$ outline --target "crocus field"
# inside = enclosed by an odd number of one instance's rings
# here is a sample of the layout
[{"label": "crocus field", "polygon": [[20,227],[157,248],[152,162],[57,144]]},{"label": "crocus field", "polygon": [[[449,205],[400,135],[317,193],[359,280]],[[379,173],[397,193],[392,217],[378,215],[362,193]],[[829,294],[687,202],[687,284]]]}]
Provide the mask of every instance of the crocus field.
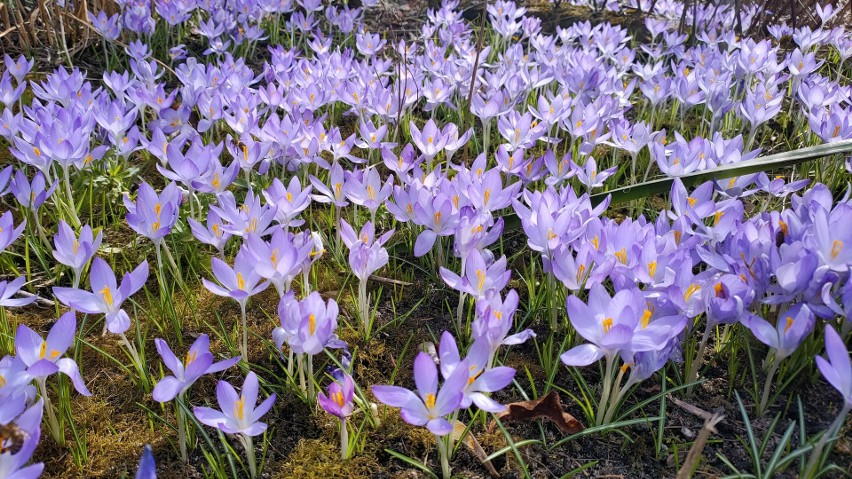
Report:
[{"label": "crocus field", "polygon": [[[444,3],[330,2],[314,0],[42,0],[32,10],[32,29],[5,30],[22,44],[4,57],[0,94],[0,478],[239,478],[662,477],[852,478],[852,188],[852,35],[849,6],[817,5],[793,15],[772,14],[764,2],[604,1]],[[3,4],[0,31],[35,1]]]}]

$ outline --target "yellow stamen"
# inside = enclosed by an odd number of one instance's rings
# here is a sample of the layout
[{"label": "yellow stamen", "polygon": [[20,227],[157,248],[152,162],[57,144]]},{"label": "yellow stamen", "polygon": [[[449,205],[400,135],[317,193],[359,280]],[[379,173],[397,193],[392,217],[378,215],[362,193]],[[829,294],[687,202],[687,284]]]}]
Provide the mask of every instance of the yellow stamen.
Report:
[{"label": "yellow stamen", "polygon": [[77,254],[79,246],[79,242],[78,240],[74,240],[73,245],[73,254]]},{"label": "yellow stamen", "polygon": [[342,392],[343,391],[338,391],[331,394],[331,398],[339,407],[343,407],[344,405],[344,396]]},{"label": "yellow stamen", "polygon": [[104,287],[104,288],[100,290],[100,293],[103,299],[106,304],[111,305],[113,304],[113,297],[111,293],[111,289],[107,286]]},{"label": "yellow stamen", "polygon": [[424,398],[425,405],[427,409],[431,409],[435,407],[436,398],[435,394],[429,393],[427,393],[425,399]]},{"label": "yellow stamen", "polygon": [[211,184],[214,189],[218,190],[221,184],[218,172],[215,172]]},{"label": "yellow stamen", "polygon": [[688,301],[692,295],[701,289],[701,286],[696,284],[691,284],[687,289],[684,294],[684,301]]},{"label": "yellow stamen", "polygon": [[784,329],[784,333],[786,334],[793,324],[794,321],[792,317],[788,316],[787,318],[786,316],[786,324]]},{"label": "yellow stamen", "polygon": [[484,271],[482,270],[477,270],[476,273],[478,280],[478,285],[477,289],[482,292],[485,283],[486,275]]},{"label": "yellow stamen", "polygon": [[245,399],[242,395],[239,400],[234,404],[234,415],[238,421],[242,422],[245,418],[244,407]]},{"label": "yellow stamen", "polygon": [[308,329],[309,335],[313,335],[315,333],[316,329],[316,318],[314,314],[309,314],[308,321]]},{"label": "yellow stamen", "polygon": [[236,276],[237,278],[237,286],[239,290],[245,290],[245,281],[241,272],[237,272]]},{"label": "yellow stamen", "polygon": [[690,206],[693,207],[694,207],[697,202],[697,199],[692,197],[688,197],[687,200]]},{"label": "yellow stamen", "polygon": [[627,255],[626,248],[622,248],[621,250],[615,252],[615,256],[619,261],[620,262],[625,265],[627,264]]},{"label": "yellow stamen", "polygon": [[188,351],[186,356],[185,359],[185,367],[188,367],[197,357],[197,351],[193,351],[191,350],[189,351]]},{"label": "yellow stamen", "polygon": [[483,204],[486,205],[488,204],[491,194],[491,188],[488,188],[484,191],[483,196]]},{"label": "yellow stamen", "polygon": [[334,191],[336,199],[341,199],[342,197],[342,183],[338,182],[334,184]]},{"label": "yellow stamen", "polygon": [[578,267],[577,271],[576,276],[577,281],[580,282],[585,276],[586,267],[584,264],[580,264]]},{"label": "yellow stamen", "polygon": [[654,277],[656,274],[657,267],[657,263],[656,261],[652,261],[647,264],[648,268],[649,276]]},{"label": "yellow stamen", "polygon": [[376,196],[374,188],[372,186],[368,185],[366,189],[367,191],[368,198],[371,200],[375,200],[376,198]]},{"label": "yellow stamen", "polygon": [[724,211],[717,211],[714,215],[714,226],[718,225],[719,222],[722,217],[725,214]]},{"label": "yellow stamen", "polygon": [[837,257],[842,251],[844,244],[842,241],[838,240],[834,240],[831,250],[830,255],[831,253],[831,259],[836,259]]},{"label": "yellow stamen", "polygon": [[652,313],[649,309],[645,309],[643,313],[643,315],[640,321],[640,322],[642,329],[643,329],[647,328],[648,324],[649,324]]},{"label": "yellow stamen", "polygon": [[612,327],[614,322],[612,318],[606,317],[602,322],[603,331],[604,333],[608,333]]}]

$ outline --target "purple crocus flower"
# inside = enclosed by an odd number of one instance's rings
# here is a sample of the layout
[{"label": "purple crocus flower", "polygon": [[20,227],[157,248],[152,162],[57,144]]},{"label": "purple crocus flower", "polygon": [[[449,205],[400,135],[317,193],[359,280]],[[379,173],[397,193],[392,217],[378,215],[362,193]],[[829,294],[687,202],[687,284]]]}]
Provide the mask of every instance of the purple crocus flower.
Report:
[{"label": "purple crocus flower", "polygon": [[16,228],[13,223],[14,219],[11,211],[6,211],[0,218],[0,252],[2,252],[22,234],[27,220],[22,221]]},{"label": "purple crocus flower", "polygon": [[215,247],[220,258],[224,260],[225,255],[224,250],[228,240],[232,235],[224,230],[222,219],[216,211],[212,208],[208,211],[206,227],[199,222],[192,218],[187,219],[192,233],[195,238],[201,242]]},{"label": "purple crocus flower", "polygon": [[0,307],[19,307],[28,305],[34,302],[37,298],[36,296],[32,296],[20,298],[12,298],[21,288],[25,281],[25,276],[21,276],[9,282],[5,280],[0,281]]},{"label": "purple crocus flower", "polygon": [[506,259],[505,255],[489,264],[490,255],[479,251],[474,251],[468,256],[463,278],[450,270],[441,267],[440,274],[443,280],[453,289],[469,294],[478,300],[484,298],[490,292],[494,291],[499,292],[507,285],[512,272],[506,268]]},{"label": "purple crocus flower", "polygon": [[503,366],[495,367],[490,367],[490,346],[487,338],[481,337],[472,344],[465,360],[461,360],[455,338],[448,332],[444,332],[441,338],[439,348],[440,368],[442,376],[446,379],[450,378],[457,368],[463,364],[467,365],[468,375],[468,380],[463,392],[464,396],[460,408],[468,408],[473,404],[484,411],[494,413],[503,411],[506,407],[491,399],[485,394],[501,390],[511,383],[516,371],[512,368]]},{"label": "purple crocus flower", "polygon": [[54,287],[53,291],[56,297],[64,304],[78,311],[88,314],[105,314],[105,329],[115,334],[123,334],[130,328],[130,318],[121,307],[124,301],[141,289],[148,277],[148,264],[145,260],[131,272],[124,275],[120,286],[117,285],[115,273],[106,261],[96,257],[92,263],[89,279],[91,292],[76,288]]},{"label": "purple crocus flower", "polygon": [[138,467],[135,479],[157,479],[156,470],[156,463],[150,446],[146,445],[143,449],[143,452]]},{"label": "purple crocus flower", "polygon": [[847,412],[852,410],[852,366],[847,348],[843,340],[833,327],[827,326],[825,330],[825,339],[826,357],[816,356],[816,363],[818,368],[827,382],[833,386],[841,395],[844,402],[843,410]]},{"label": "purple crocus flower", "polygon": [[43,401],[39,400],[24,411],[12,421],[0,421],[0,426],[5,426],[14,421],[15,427],[25,433],[21,448],[15,451],[3,449],[0,453],[0,475],[7,479],[37,479],[41,474],[44,468],[44,463],[36,463],[27,466],[39,442],[41,434],[40,424],[41,424],[44,407]]},{"label": "purple crocus flower", "polygon": [[70,311],[63,314],[52,327],[45,340],[41,336],[26,325],[19,325],[15,337],[15,344],[17,355],[27,367],[27,374],[36,379],[42,381],[47,377],[56,373],[60,372],[68,376],[79,393],[85,396],[91,396],[79,372],[78,366],[74,359],[62,357],[74,341],[76,332],[76,320],[74,311]]},{"label": "purple crocus flower", "polygon": [[202,333],[189,349],[183,361],[176,357],[165,341],[159,338],[155,339],[155,346],[164,363],[173,374],[166,376],[156,384],[152,394],[154,400],[162,403],[170,401],[186,392],[202,375],[216,373],[229,368],[240,360],[239,356],[214,363],[214,358],[209,349],[209,336]]},{"label": "purple crocus flower", "polygon": [[580,335],[590,342],[576,347],[562,354],[561,358],[564,363],[570,366],[585,366],[591,364],[604,357],[610,360],[620,353],[626,363],[632,363],[632,353],[658,349],[670,339],[681,332],[687,324],[683,316],[671,316],[651,321],[651,313],[647,308],[645,298],[637,288],[622,289],[611,298],[601,283],[594,283],[590,290],[588,303],[584,303],[574,295],[570,296],[566,302],[570,321]]},{"label": "purple crocus flower", "polygon": [[411,120],[409,123],[412,141],[423,154],[428,164],[431,164],[432,159],[445,148],[449,138],[439,130],[435,122],[431,118],[424,126],[422,132]]},{"label": "purple crocus flower", "polygon": [[353,273],[362,281],[366,281],[368,277],[387,263],[389,258],[384,245],[390,238],[394,230],[387,231],[376,239],[373,223],[368,221],[357,235],[351,226],[346,221],[341,219],[340,226],[340,232],[341,238],[350,250],[349,260]]},{"label": "purple crocus flower", "polygon": [[73,269],[74,273],[73,288],[77,288],[83,271],[88,263],[96,253],[102,241],[102,232],[98,232],[97,236],[94,236],[92,228],[88,225],[84,225],[80,231],[80,235],[78,238],[73,230],[64,220],[60,220],[57,233],[54,237],[54,243],[55,249],[53,253],[54,258],[60,263]]},{"label": "purple crocus flower", "polygon": [[193,412],[201,423],[218,429],[228,434],[238,434],[248,437],[260,435],[267,429],[267,425],[259,420],[271,409],[277,397],[274,393],[256,407],[259,390],[259,382],[254,372],[249,372],[245,380],[240,394],[238,394],[233,386],[227,382],[222,380],[218,382],[216,390],[217,400],[220,410],[207,407],[194,407]]},{"label": "purple crocus flower", "polygon": [[144,182],[138,188],[137,202],[132,202],[125,194],[124,203],[128,211],[127,221],[131,228],[139,234],[151,239],[155,244],[161,244],[164,237],[170,233],[178,217],[181,198],[179,189],[175,182],[170,182],[159,195],[155,191],[148,183]]},{"label": "purple crocus flower", "polygon": [[328,387],[328,396],[321,391],[318,395],[318,402],[323,409],[328,413],[344,420],[350,416],[354,410],[354,392],[355,388],[353,379],[349,374],[343,373],[341,378],[332,382]]},{"label": "purple crocus flower", "polygon": [[20,205],[35,212],[53,193],[58,185],[56,180],[47,188],[45,177],[41,171],[37,171],[31,183],[21,170],[17,170],[11,182],[10,189]]},{"label": "purple crocus flower", "polygon": [[240,306],[241,312],[243,334],[242,349],[242,357],[244,361],[248,362],[248,339],[246,309],[247,302],[250,297],[261,292],[267,288],[269,283],[265,281],[261,282],[262,277],[258,273],[250,256],[245,249],[241,249],[234,259],[234,264],[233,268],[218,258],[211,258],[213,274],[221,286],[202,277],[202,282],[207,289],[216,295],[231,298],[237,301]]},{"label": "purple crocus flower", "polygon": [[276,212],[275,216],[277,220],[286,230],[290,227],[299,227],[305,222],[296,218],[311,204],[311,184],[303,190],[298,177],[294,176],[286,187],[278,178],[273,179],[272,184],[268,189],[262,192],[269,205],[276,207]]},{"label": "purple crocus flower", "polygon": [[326,304],[318,292],[314,291],[301,301],[297,301],[291,296],[283,298],[279,310],[282,314],[282,327],[277,328],[273,333],[273,337],[280,350],[285,340],[296,354],[306,354],[312,356],[321,353],[326,347],[338,348],[346,344],[337,339],[336,332],[339,309],[335,300],[330,298]]},{"label": "purple crocus flower", "polygon": [[464,390],[470,377],[467,364],[463,361],[457,365],[439,391],[438,384],[438,369],[435,363],[427,353],[421,351],[414,360],[414,378],[418,393],[399,386],[375,385],[371,388],[378,401],[389,406],[400,408],[401,417],[408,423],[417,426],[424,426],[437,436],[444,436],[452,432],[453,427],[446,417],[459,409],[464,399]]},{"label": "purple crocus flower", "polygon": [[750,315],[742,321],[752,332],[758,340],[772,348],[774,352],[774,361],[778,362],[789,356],[795,351],[802,341],[813,329],[815,322],[814,314],[805,303],[797,303],[780,314],[774,326],[764,319],[755,315]]},{"label": "purple crocus flower", "polygon": [[34,59],[28,59],[23,55],[19,56],[17,60],[13,60],[8,54],[4,54],[4,66],[20,85],[34,65]]},{"label": "purple crocus flower", "polygon": [[260,276],[268,280],[274,285],[281,297],[289,290],[291,282],[299,273],[303,264],[307,260],[312,248],[312,244],[305,244],[300,247],[295,245],[291,234],[281,229],[277,229],[272,235],[269,241],[265,241],[255,234],[249,234],[245,237],[244,250],[254,261],[255,269]]},{"label": "purple crocus flower", "polygon": [[242,248],[235,258],[233,268],[218,258],[211,258],[212,272],[221,285],[216,284],[203,277],[202,281],[205,287],[214,294],[235,299],[244,308],[250,296],[260,293],[268,287],[268,282],[261,282],[262,278],[257,272],[254,264],[247,252]]}]

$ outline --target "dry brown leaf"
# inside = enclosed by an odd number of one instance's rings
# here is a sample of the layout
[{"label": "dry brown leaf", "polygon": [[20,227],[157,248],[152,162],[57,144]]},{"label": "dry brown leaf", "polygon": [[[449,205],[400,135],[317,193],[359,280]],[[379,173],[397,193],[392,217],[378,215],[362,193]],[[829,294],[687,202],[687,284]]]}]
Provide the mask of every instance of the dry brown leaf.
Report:
[{"label": "dry brown leaf", "polygon": [[[531,401],[524,401],[508,404],[505,411],[496,415],[501,421],[522,420],[527,420],[541,418],[546,418],[554,422],[561,432],[567,435],[574,434],[582,431],[585,427],[579,420],[563,410],[560,398],[556,391],[551,391],[547,396]],[[494,422],[488,427],[493,430]]]},{"label": "dry brown leaf", "polygon": [[466,425],[460,421],[455,420],[453,424],[453,437],[455,441],[462,440],[467,447],[472,451],[491,475],[495,477],[501,477],[489,460],[487,460],[488,456],[476,438],[470,431],[466,431]]}]

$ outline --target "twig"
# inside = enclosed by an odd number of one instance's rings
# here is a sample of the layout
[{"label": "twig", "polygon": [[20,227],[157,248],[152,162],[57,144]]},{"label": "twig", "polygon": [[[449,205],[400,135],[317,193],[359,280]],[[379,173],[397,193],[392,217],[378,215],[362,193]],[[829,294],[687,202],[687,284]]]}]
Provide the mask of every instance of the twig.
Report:
[{"label": "twig", "polygon": [[708,412],[696,406],[686,402],[668,393],[667,399],[685,411],[698,417],[708,421],[713,418],[717,414]]},{"label": "twig", "polygon": [[[707,419],[698,434],[683,463],[676,476],[677,479],[689,479],[695,466],[701,455],[711,434],[717,433],[715,426],[724,419],[724,415],[713,414],[711,418]],[[706,412],[696,408],[699,411],[706,413]]]}]

